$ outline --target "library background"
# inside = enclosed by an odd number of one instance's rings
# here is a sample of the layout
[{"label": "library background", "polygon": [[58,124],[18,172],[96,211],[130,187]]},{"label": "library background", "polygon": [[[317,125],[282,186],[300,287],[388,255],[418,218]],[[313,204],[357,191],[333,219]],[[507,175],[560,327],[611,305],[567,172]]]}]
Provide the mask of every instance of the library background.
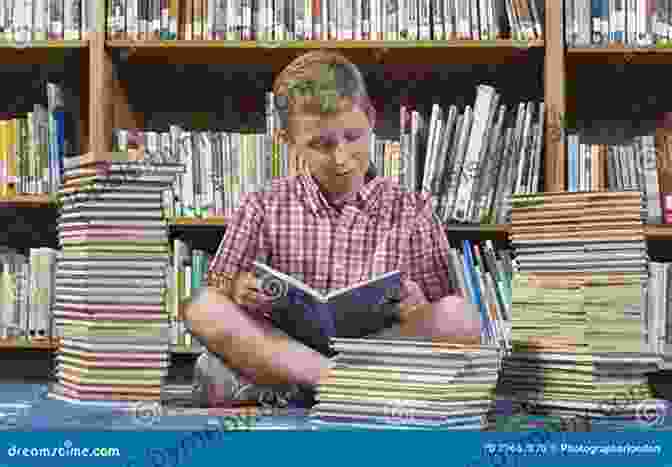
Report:
[{"label": "library background", "polygon": [[[91,404],[142,407],[161,404],[160,414],[191,406],[194,362],[203,350],[183,328],[180,305],[202,285],[204,272],[241,197],[276,177],[296,174],[301,163],[275,137],[271,90],[273,78],[294,57],[318,48],[338,49],[361,68],[379,116],[370,154],[380,176],[393,177],[410,190],[432,191],[451,245],[451,287],[479,307],[484,324],[481,348],[372,342],[365,346],[345,339],[334,342],[346,367],[316,389],[318,403],[297,420],[319,427],[353,423],[368,427],[431,426],[447,429],[525,429],[528,414],[558,422],[562,430],[665,429],[671,395],[667,367],[672,335],[669,292],[672,225],[672,107],[667,79],[672,69],[672,3],[665,0],[353,0],[108,0],[107,4],[92,0],[0,0],[0,294],[1,403],[61,404],[44,426],[62,427],[68,421],[61,415]],[[171,424],[171,417],[160,417],[155,424]]]}]

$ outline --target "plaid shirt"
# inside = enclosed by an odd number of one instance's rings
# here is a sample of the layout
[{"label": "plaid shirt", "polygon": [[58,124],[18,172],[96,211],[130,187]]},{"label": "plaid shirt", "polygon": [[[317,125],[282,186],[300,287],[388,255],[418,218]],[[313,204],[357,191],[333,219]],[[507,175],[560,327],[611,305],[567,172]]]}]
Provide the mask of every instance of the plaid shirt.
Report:
[{"label": "plaid shirt", "polygon": [[322,293],[339,289],[393,270],[401,270],[404,279],[416,282],[430,303],[452,293],[449,286],[448,242],[442,227],[434,218],[429,194],[407,192],[389,178],[377,177],[368,182],[350,202],[338,209],[329,205],[311,175],[301,175],[293,177],[274,179],[266,189],[247,195],[228,224],[225,234],[208,270],[208,285],[218,287],[227,286],[237,273],[253,271],[252,261],[261,261],[273,268],[298,279]]}]

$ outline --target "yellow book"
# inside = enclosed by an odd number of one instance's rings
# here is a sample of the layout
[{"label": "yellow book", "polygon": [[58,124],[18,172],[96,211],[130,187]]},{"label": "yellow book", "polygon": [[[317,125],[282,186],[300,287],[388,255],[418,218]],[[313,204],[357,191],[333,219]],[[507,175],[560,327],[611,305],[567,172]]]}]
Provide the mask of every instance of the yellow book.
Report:
[{"label": "yellow book", "polygon": [[17,192],[17,185],[18,181],[17,176],[17,155],[19,147],[16,136],[18,124],[18,120],[16,118],[6,122],[7,126],[5,131],[6,135],[6,159],[7,181],[6,192],[7,196],[16,196]]},{"label": "yellow book", "polygon": [[27,114],[27,121],[26,132],[24,136],[24,140],[25,144],[24,149],[24,155],[26,163],[26,171],[28,186],[27,191],[30,193],[36,193],[37,167],[38,167],[37,163],[36,154],[33,143],[34,127],[34,114],[31,112]]},{"label": "yellow book", "polygon": [[193,11],[192,32],[193,40],[203,40],[203,4],[202,0],[193,0]]},{"label": "yellow book", "polygon": [[176,40],[178,37],[179,13],[180,9],[180,0],[169,0],[168,23],[168,38],[171,40]]},{"label": "yellow book", "polygon": [[185,28],[184,39],[187,40],[194,40],[193,34],[193,30],[194,2],[196,0],[185,0],[184,19],[183,18]]},{"label": "yellow book", "polygon": [[7,150],[6,133],[7,121],[0,121],[0,197],[7,197]]}]

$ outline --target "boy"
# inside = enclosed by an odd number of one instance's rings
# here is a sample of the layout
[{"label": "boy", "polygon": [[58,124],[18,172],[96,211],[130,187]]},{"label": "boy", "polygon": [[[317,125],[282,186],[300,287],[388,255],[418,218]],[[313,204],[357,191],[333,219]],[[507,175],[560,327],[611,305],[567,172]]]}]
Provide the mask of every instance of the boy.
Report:
[{"label": "boy", "polygon": [[213,405],[213,387],[220,393],[214,399],[244,401],[269,396],[277,402],[291,398],[297,386],[313,387],[330,372],[331,359],[273,327],[268,319],[270,306],[251,271],[257,258],[320,291],[334,290],[398,268],[403,274],[402,294],[392,327],[388,321],[373,334],[382,337],[422,337],[472,344],[480,341],[480,320],[476,310],[449,290],[448,244],[443,227],[434,219],[429,194],[408,193],[391,180],[376,176],[370,165],[369,144],[376,116],[359,69],[337,52],[318,49],[294,60],[276,79],[273,89],[281,129],[279,135],[304,164],[301,175],[275,180],[268,189],[248,195],[229,222],[218,251],[208,270],[208,284],[186,309],[186,318],[193,332],[220,358],[205,354],[199,361],[198,393],[203,403]]}]

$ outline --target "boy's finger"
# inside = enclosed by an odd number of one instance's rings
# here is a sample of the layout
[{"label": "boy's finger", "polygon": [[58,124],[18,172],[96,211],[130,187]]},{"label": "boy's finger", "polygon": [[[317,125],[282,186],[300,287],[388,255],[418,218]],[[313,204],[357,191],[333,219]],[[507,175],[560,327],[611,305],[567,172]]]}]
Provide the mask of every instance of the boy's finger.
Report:
[{"label": "boy's finger", "polygon": [[265,303],[270,301],[271,299],[272,298],[260,292],[250,289],[249,289],[247,294],[250,300],[256,303]]}]

